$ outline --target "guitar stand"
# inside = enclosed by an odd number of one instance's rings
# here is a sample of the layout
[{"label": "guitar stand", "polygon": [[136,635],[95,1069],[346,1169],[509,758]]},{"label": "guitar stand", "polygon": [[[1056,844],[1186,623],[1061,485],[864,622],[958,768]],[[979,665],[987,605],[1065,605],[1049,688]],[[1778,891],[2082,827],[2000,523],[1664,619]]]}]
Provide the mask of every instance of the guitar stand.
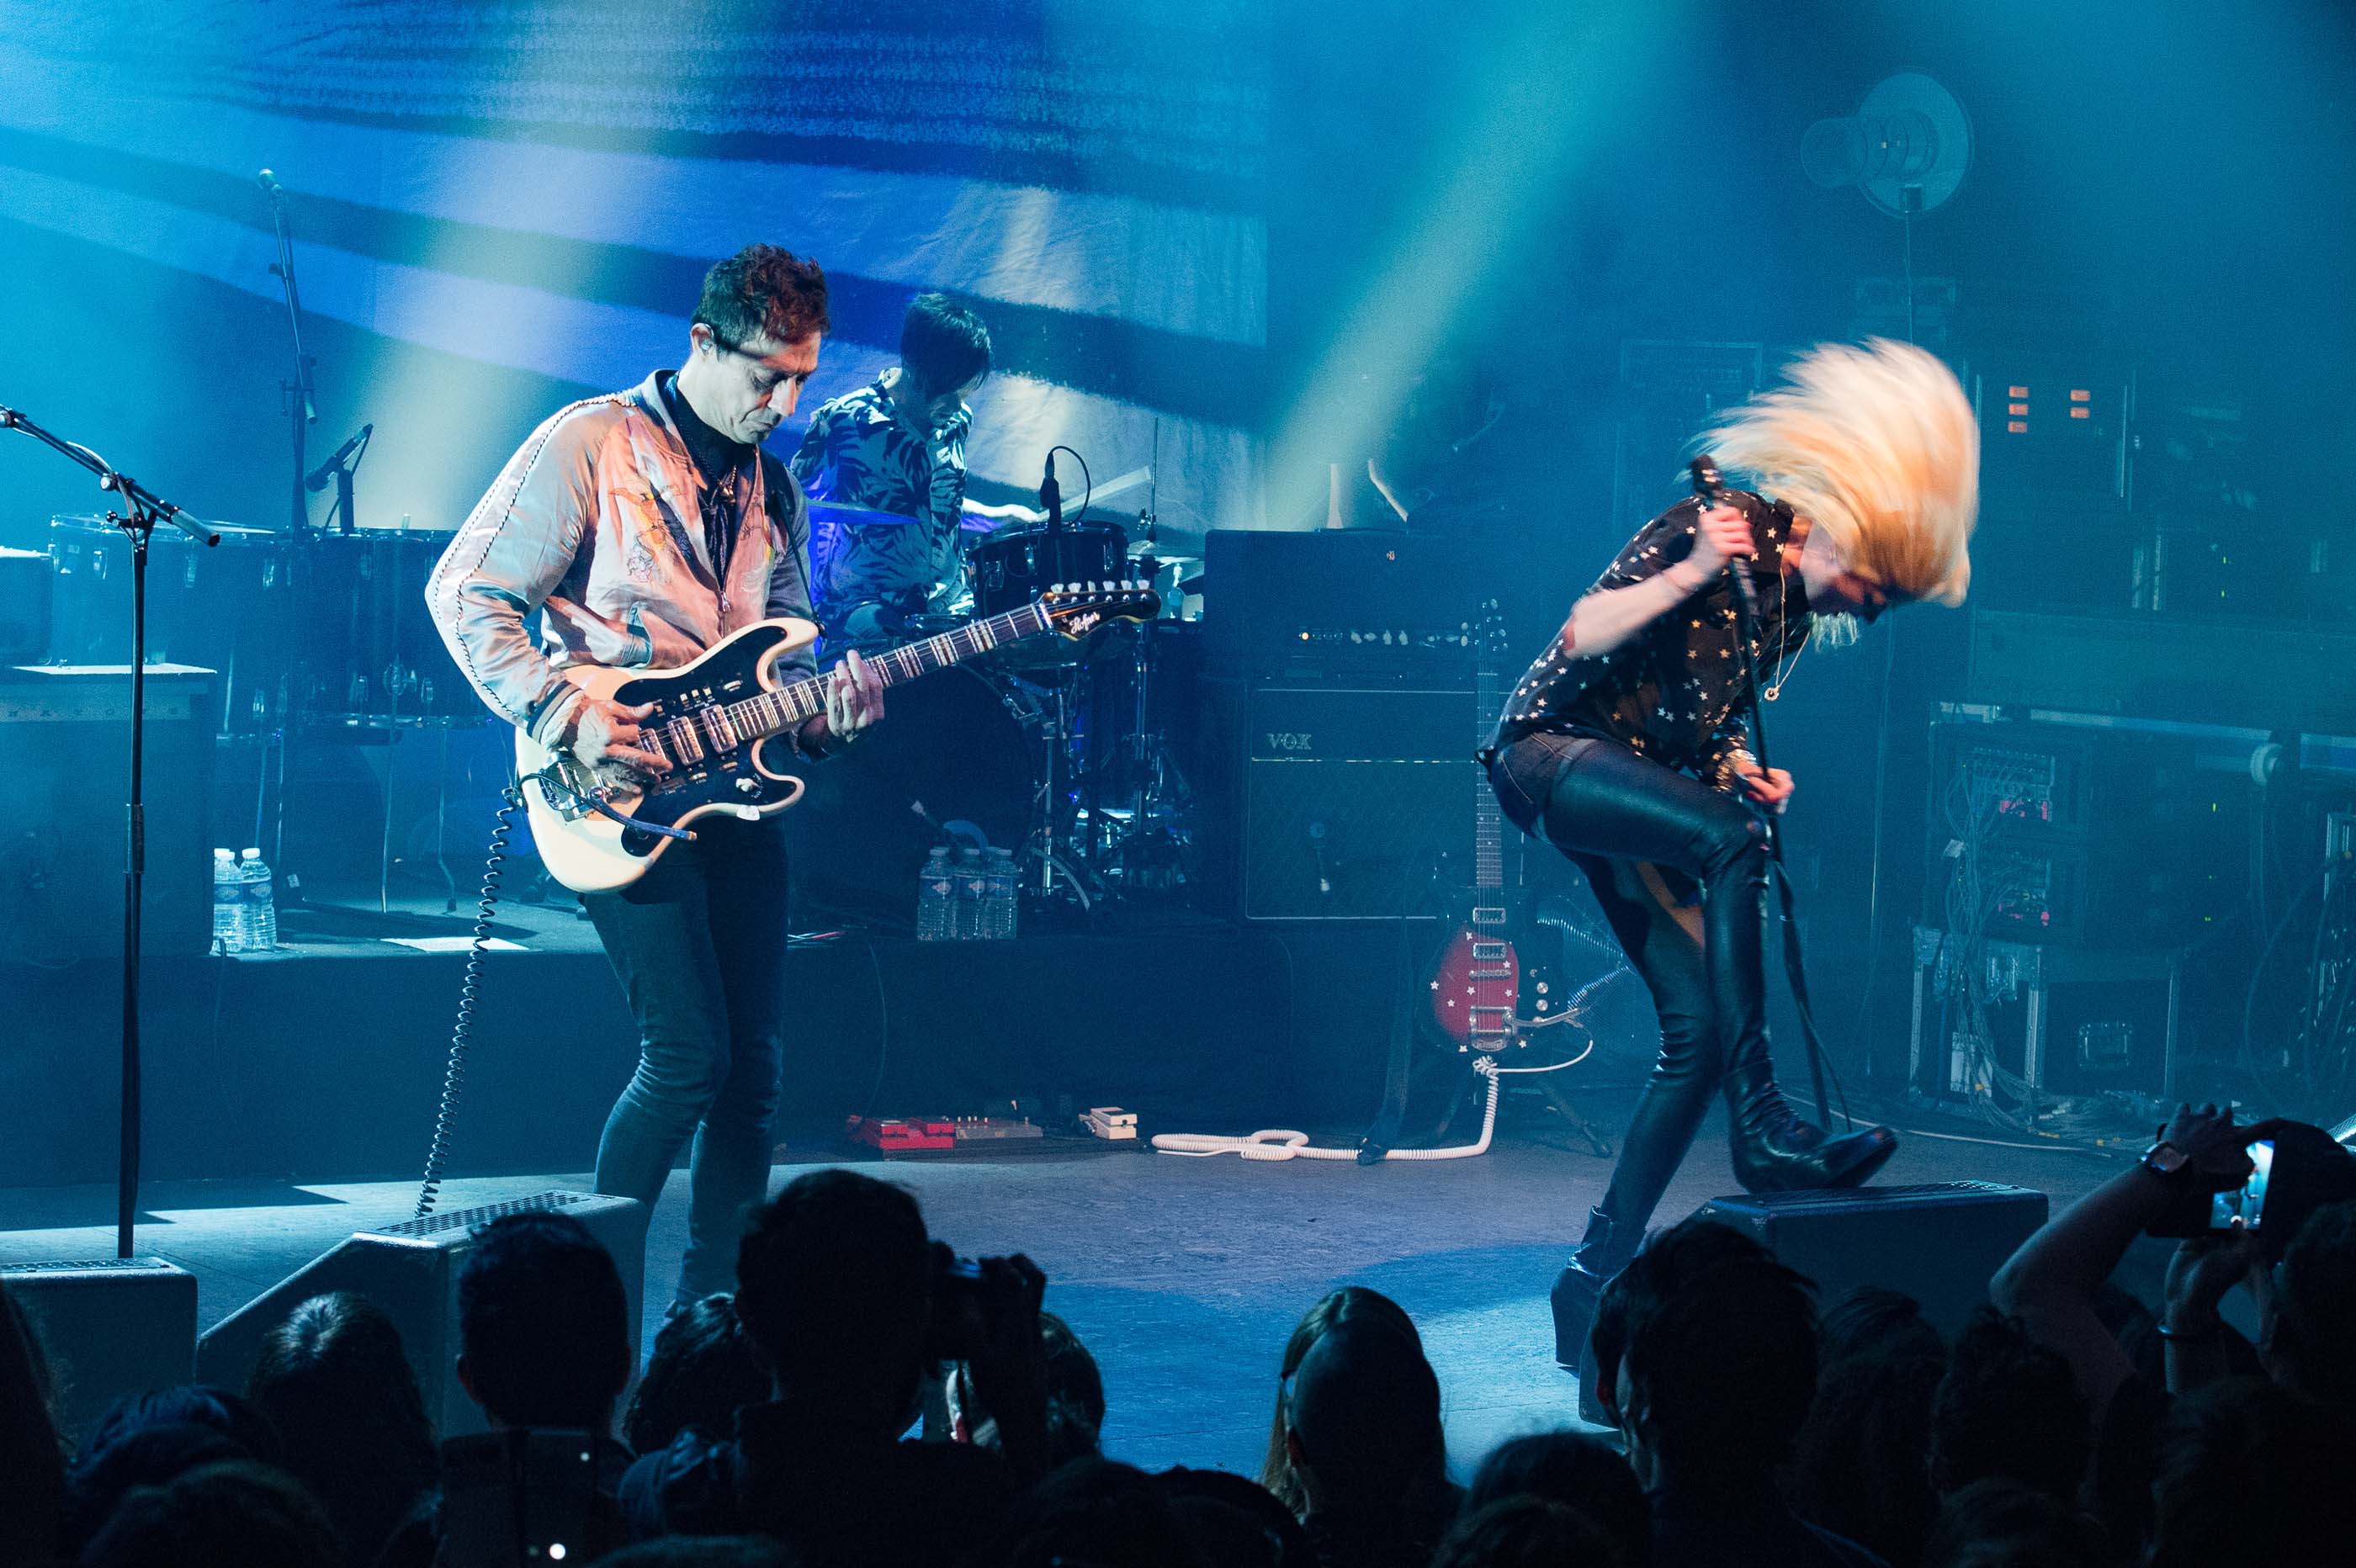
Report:
[{"label": "guitar stand", "polygon": [[1567,1089],[1558,1082],[1558,1074],[1553,1072],[1528,1074],[1568,1125],[1569,1130],[1596,1157],[1609,1159],[1615,1155],[1614,1146],[1582,1113]]}]

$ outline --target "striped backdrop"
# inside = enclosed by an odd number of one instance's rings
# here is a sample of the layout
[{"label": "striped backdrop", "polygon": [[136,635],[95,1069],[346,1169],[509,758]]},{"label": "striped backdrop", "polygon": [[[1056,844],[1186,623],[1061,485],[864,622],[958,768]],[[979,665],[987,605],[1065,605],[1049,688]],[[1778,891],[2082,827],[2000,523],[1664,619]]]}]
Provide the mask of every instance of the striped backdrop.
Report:
[{"label": "striped backdrop", "polygon": [[[1248,0],[983,0],[977,4],[542,4],[449,0],[0,0],[0,218],[275,300],[270,214],[253,176],[267,165],[291,194],[305,311],[401,344],[603,390],[678,360],[701,273],[713,258],[763,239],[816,256],[830,272],[836,326],[812,399],[855,387],[891,361],[906,298],[929,287],[962,297],[991,325],[1001,369],[977,398],[976,491],[1033,486],[1047,446],[1068,442],[1102,480],[1147,464],[1158,443],[1162,515],[1178,528],[1255,523],[1267,306],[1263,170],[1267,108],[1265,8]],[[544,411],[481,410],[519,438]]]}]

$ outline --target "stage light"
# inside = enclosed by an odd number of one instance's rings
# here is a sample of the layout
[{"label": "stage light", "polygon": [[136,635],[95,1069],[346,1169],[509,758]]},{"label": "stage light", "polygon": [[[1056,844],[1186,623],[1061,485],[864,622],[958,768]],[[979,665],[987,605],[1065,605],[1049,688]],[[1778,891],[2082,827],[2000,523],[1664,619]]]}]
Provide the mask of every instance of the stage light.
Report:
[{"label": "stage light", "polygon": [[1934,79],[1917,71],[1887,76],[1868,92],[1854,116],[1815,122],[1804,135],[1801,155],[1804,170],[1814,183],[1829,189],[1855,185],[1872,205],[1889,216],[1910,217],[1939,208],[1954,194],[1971,164],[1972,136],[1968,117],[1953,93]]}]

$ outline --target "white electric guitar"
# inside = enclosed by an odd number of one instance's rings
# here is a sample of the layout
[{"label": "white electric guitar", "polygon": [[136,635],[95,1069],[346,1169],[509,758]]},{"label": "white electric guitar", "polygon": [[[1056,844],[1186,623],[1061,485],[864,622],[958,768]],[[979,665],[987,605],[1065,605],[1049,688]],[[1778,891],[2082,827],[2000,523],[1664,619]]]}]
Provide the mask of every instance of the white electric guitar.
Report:
[{"label": "white electric guitar", "polygon": [[[565,678],[591,694],[629,706],[653,703],[637,745],[669,762],[671,770],[642,786],[610,783],[569,754],[558,755],[519,732],[516,756],[530,830],[548,873],[575,891],[610,891],[635,883],[672,843],[694,837],[692,823],[718,813],[753,819],[786,809],[798,800],[804,785],[781,769],[793,753],[783,736],[825,709],[826,677],[780,679],[778,660],[814,641],[818,628],[808,621],[780,618],[744,627],[683,667],[643,671],[580,665],[564,670]],[[1051,631],[1078,640],[1108,619],[1150,620],[1159,610],[1158,595],[1141,582],[1058,585],[1028,605],[868,658],[885,685],[905,681],[1010,643]]]}]

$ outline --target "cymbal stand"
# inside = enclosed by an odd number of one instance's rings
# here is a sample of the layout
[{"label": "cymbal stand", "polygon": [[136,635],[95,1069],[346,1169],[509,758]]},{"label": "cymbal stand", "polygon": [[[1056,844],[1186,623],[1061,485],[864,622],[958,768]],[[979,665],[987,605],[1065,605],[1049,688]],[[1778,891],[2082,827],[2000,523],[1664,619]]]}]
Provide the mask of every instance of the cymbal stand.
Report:
[{"label": "cymbal stand", "polygon": [[1052,700],[1040,709],[1045,775],[1026,859],[1033,863],[1030,890],[1040,898],[1053,898],[1066,891],[1084,911],[1090,910],[1103,892],[1086,846],[1077,843],[1074,795],[1078,773],[1073,760],[1074,686],[1087,678],[1085,669],[1071,679],[1053,683]]}]

